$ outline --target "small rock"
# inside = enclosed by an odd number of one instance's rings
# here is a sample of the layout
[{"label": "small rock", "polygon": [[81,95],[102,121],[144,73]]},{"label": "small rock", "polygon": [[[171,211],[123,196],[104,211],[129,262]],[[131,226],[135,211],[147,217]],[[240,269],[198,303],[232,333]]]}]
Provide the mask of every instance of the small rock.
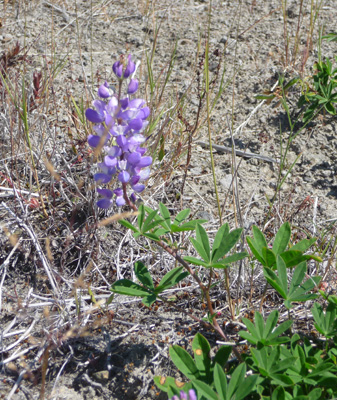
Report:
[{"label": "small rock", "polygon": [[108,381],[109,379],[109,371],[107,370],[102,370],[104,371],[99,371],[94,373],[93,375],[94,379],[103,383]]}]

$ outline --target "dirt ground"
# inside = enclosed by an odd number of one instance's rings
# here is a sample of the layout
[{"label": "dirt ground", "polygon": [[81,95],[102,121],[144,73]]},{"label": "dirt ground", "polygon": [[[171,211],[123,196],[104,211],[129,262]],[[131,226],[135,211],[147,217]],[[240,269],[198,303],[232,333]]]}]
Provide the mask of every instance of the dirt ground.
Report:
[{"label": "dirt ground", "polygon": [[[208,141],[206,123],[192,137],[192,155],[182,197],[180,193],[186,164],[186,154],[173,164],[180,133],[197,118],[198,101],[195,69],[205,45],[209,14],[208,1],[181,0],[135,1],[83,0],[17,1],[0,1],[0,54],[13,48],[17,42],[24,48],[25,74],[32,77],[34,71],[42,71],[50,76],[48,112],[40,108],[32,112],[31,140],[36,144],[36,160],[50,153],[54,168],[66,179],[65,197],[48,198],[48,219],[24,197],[20,201],[14,192],[1,191],[0,281],[0,397],[7,399],[144,399],[167,399],[166,395],[158,391],[153,382],[154,375],[180,376],[168,357],[169,345],[178,344],[187,348],[197,331],[203,333],[215,348],[219,339],[214,332],[208,332],[175,308],[158,303],[148,310],[139,300],[116,295],[107,306],[111,284],[119,278],[134,278],[132,268],[135,261],[142,259],[158,281],[175,263],[146,241],[137,241],[121,225],[115,224],[91,230],[92,225],[117,211],[102,212],[95,209],[85,131],[76,131],[72,118],[72,96],[76,102],[92,100],[100,83],[113,80],[111,66],[120,54],[130,53],[141,62],[138,72],[141,94],[150,101],[146,60],[154,46],[153,71],[155,78],[163,76],[176,45],[175,63],[162,100],[151,104],[154,115],[164,112],[155,134],[164,126],[165,117],[174,100],[188,90],[184,105],[184,116],[171,125],[162,162],[156,162],[143,199],[149,206],[156,207],[160,201],[176,213],[187,206],[195,217],[208,219],[206,226],[209,232],[215,232],[218,226],[217,211],[209,153],[200,143]],[[286,114],[276,101],[262,104],[255,96],[276,87],[279,74],[285,74],[286,79],[296,76],[309,76],[318,56],[318,28],[323,26],[328,34],[337,24],[337,8],[334,0],[323,0],[305,64],[311,1],[303,1],[302,18],[299,23],[299,1],[288,1],[286,10],[289,41],[288,61],[286,57],[281,0],[213,1],[210,29],[210,72],[215,76],[219,59],[225,67],[224,79],[226,87],[215,107],[211,119],[212,143],[222,146],[235,146],[236,150],[269,157],[269,161],[214,151],[215,167],[221,205],[224,209],[223,221],[228,221],[233,228],[238,221],[248,236],[254,223],[272,234],[283,221],[289,220],[298,234],[318,235],[322,242],[326,239],[324,232],[334,233],[337,198],[337,133],[336,116],[323,116],[308,125],[291,144],[286,165],[288,169],[298,157],[294,167],[286,178],[272,212],[268,217],[268,200],[274,196],[279,171],[280,147],[285,145],[289,130]],[[12,121],[5,104],[4,89],[2,85],[2,107],[0,104],[1,188],[9,188],[8,176],[24,189],[32,175],[27,167],[28,159],[19,136],[11,136],[11,128],[19,121]],[[253,303],[258,301],[262,288],[262,272],[257,268],[252,280],[248,264],[240,279],[240,297],[237,297],[237,270],[231,271],[233,297],[236,301],[238,320],[253,307],[247,303],[251,282],[255,281]],[[194,284],[188,283],[187,287],[174,289],[169,294],[181,310],[191,310],[200,318],[204,316],[202,301]],[[224,286],[212,292],[212,298],[221,315],[220,320],[232,341],[239,340],[236,324],[228,324],[229,314]],[[330,264],[327,251],[320,272],[330,286],[334,287],[336,260]],[[322,41],[322,56],[332,59],[337,53],[337,42]],[[309,305],[300,310],[294,329],[311,328],[312,322],[304,322]],[[237,169],[237,191],[240,216],[235,210],[232,193],[232,169]],[[57,297],[43,265],[41,252],[45,253],[44,260],[51,265],[58,291]],[[289,94],[289,104],[294,120],[298,114],[296,93]],[[47,172],[41,176],[41,186],[49,188],[51,180]],[[298,52],[293,53],[296,30],[300,38]],[[14,236],[19,240],[15,246],[10,240]],[[76,204],[71,200],[79,189]],[[18,83],[13,72],[13,88]],[[32,85],[26,88],[32,94]]]}]

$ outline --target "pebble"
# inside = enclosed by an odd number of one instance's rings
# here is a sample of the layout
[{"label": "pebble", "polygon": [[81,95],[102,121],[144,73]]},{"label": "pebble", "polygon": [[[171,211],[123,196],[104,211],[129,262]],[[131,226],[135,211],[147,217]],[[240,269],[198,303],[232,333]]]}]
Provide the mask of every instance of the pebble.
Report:
[{"label": "pebble", "polygon": [[100,371],[93,373],[93,377],[98,381],[103,382],[103,383],[108,381],[109,379],[109,371],[107,370],[103,370],[101,371]]}]

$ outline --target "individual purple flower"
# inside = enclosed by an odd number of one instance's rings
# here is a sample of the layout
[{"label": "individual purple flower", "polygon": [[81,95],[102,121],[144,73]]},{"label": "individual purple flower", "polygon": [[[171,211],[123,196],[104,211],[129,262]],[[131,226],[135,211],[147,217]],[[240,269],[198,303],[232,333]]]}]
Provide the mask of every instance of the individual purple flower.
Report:
[{"label": "individual purple flower", "polygon": [[125,204],[125,200],[123,196],[123,190],[120,188],[118,188],[113,191],[116,196],[116,205],[120,207],[124,205]]},{"label": "individual purple flower", "polygon": [[126,171],[121,171],[118,175],[118,180],[122,183],[127,183],[130,179],[130,174]]},{"label": "individual purple flower", "polygon": [[134,94],[138,89],[139,83],[137,79],[131,79],[129,83],[127,93],[130,94]]},{"label": "individual purple flower", "polygon": [[98,90],[98,96],[102,98],[107,98],[111,97],[112,93],[112,92],[109,88],[109,86],[107,82],[106,82],[100,86]]},{"label": "individual purple flower", "polygon": [[112,199],[113,195],[112,191],[111,191],[107,189],[103,189],[97,188],[97,191],[103,198],[98,201],[97,203],[98,207],[105,209],[108,209],[112,204]]}]

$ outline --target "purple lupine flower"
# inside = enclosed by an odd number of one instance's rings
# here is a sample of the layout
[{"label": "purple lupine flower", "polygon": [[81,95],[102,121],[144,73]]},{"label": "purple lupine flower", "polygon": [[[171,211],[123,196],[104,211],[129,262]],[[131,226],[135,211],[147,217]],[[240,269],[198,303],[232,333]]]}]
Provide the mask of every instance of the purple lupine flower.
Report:
[{"label": "purple lupine flower", "polygon": [[107,98],[111,97],[112,93],[112,92],[109,88],[109,86],[107,82],[105,80],[105,83],[100,86],[98,90],[98,96],[102,98]]},{"label": "purple lupine flower", "polygon": [[138,89],[139,83],[137,79],[131,79],[129,84],[128,87],[127,93],[130,94],[134,94]]},{"label": "purple lupine flower", "polygon": [[124,205],[125,204],[125,200],[123,196],[123,190],[119,188],[113,191],[116,196],[116,205],[120,207]]},{"label": "purple lupine flower", "polygon": [[108,189],[103,189],[97,188],[97,191],[103,198],[98,201],[97,203],[98,207],[105,209],[107,209],[112,205],[112,201],[113,193]]},{"label": "purple lupine flower", "polygon": [[[144,181],[150,177],[150,167],[153,158],[145,155],[147,149],[141,146],[146,142],[143,132],[148,124],[146,120],[150,114],[150,109],[146,106],[144,98],[129,99],[129,95],[134,94],[138,89],[139,83],[132,76],[136,68],[131,56],[120,56],[120,60],[113,64],[113,71],[119,80],[120,87],[116,95],[112,90],[107,82],[101,85],[98,90],[98,95],[102,100],[93,100],[93,108],[86,109],[86,118],[94,124],[93,128],[95,133],[88,136],[88,143],[92,148],[102,147],[103,161],[97,165],[100,170],[94,176],[94,180],[100,185],[111,185],[114,174],[123,187],[113,190],[106,188],[98,188],[97,192],[101,197],[97,203],[99,207],[107,209],[115,202],[117,206],[123,206],[127,201],[127,186],[131,187],[133,191],[129,199],[135,204],[137,198],[135,193],[141,193],[145,188]],[[123,81],[127,82],[126,94],[121,96]]]},{"label": "purple lupine flower", "polygon": [[195,392],[194,389],[190,389],[188,393],[188,394],[183,391],[181,391],[179,397],[176,395],[175,395],[169,400],[197,400],[197,397]]}]

